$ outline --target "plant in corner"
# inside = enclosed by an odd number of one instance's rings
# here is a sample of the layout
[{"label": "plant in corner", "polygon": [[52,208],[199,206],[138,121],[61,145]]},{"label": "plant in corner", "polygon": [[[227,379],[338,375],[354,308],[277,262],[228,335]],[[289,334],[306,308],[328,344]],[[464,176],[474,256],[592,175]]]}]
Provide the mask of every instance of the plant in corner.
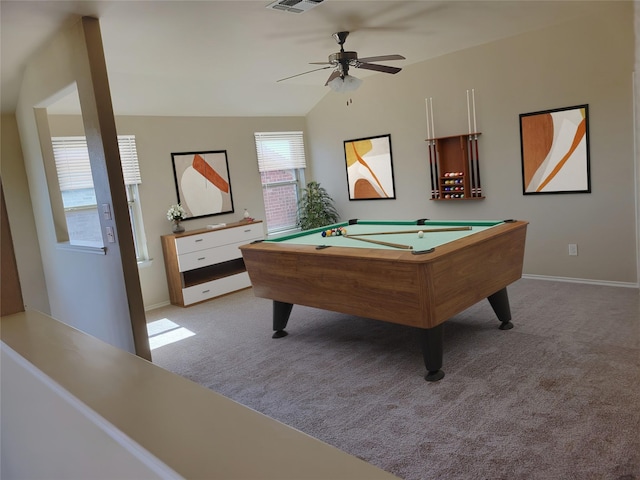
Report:
[{"label": "plant in corner", "polygon": [[302,191],[301,199],[298,204],[298,220],[297,225],[303,230],[320,227],[338,222],[339,217],[338,213],[333,203],[333,200],[324,188],[317,182],[312,181],[308,183]]}]

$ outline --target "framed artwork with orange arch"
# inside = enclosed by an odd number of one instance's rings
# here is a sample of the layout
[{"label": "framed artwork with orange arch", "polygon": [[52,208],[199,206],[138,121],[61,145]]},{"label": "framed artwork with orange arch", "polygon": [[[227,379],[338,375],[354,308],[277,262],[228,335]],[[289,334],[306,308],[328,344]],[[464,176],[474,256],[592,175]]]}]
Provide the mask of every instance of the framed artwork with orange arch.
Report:
[{"label": "framed artwork with orange arch", "polygon": [[216,151],[186,152],[171,153],[173,165],[175,182],[178,201],[184,209],[187,215],[185,220],[234,212],[226,149]]},{"label": "framed artwork with orange arch", "polygon": [[523,194],[591,193],[589,143],[588,104],[530,113],[520,114],[521,156],[522,160]]},{"label": "framed artwork with orange arch", "polygon": [[349,200],[372,200],[395,199],[395,191],[390,134],[382,135],[344,141],[344,147],[348,184]]}]

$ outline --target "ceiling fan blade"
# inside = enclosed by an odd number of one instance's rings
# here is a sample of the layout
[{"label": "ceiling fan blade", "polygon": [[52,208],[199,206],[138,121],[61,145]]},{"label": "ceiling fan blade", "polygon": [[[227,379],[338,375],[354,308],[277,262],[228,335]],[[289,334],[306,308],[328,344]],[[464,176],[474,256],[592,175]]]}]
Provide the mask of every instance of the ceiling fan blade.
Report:
[{"label": "ceiling fan blade", "polygon": [[327,69],[333,67],[330,65],[328,66],[319,68],[308,71],[294,75],[277,80],[276,82],[278,82],[286,80],[303,75],[317,71]]},{"label": "ceiling fan blade", "polygon": [[378,61],[399,60],[404,60],[405,58],[404,56],[397,54],[393,54],[391,55],[377,56],[371,57],[359,58],[358,61],[364,63],[374,62]]},{"label": "ceiling fan blade", "polygon": [[386,73],[395,74],[402,70],[401,68],[383,65],[374,64],[366,63],[362,63],[358,62],[355,66],[356,68],[360,68],[364,69],[377,71]]},{"label": "ceiling fan blade", "polygon": [[336,69],[336,71],[335,69],[327,80],[325,84],[326,87],[334,78],[341,76],[340,75],[340,71]]}]

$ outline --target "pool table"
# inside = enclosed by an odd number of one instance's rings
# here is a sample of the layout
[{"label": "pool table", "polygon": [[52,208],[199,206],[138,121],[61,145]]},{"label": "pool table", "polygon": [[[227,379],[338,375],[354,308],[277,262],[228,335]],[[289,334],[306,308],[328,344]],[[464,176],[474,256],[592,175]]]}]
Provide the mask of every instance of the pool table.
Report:
[{"label": "pool table", "polygon": [[427,382],[443,379],[443,322],[486,297],[489,301],[504,330],[512,328],[509,302],[506,287],[521,277],[528,222],[515,220],[493,221],[438,221],[423,219],[408,221],[366,221],[353,219],[349,221],[241,246],[242,255],[256,296],[273,300],[273,338],[283,337],[293,305],[297,304],[415,327],[419,329]]}]

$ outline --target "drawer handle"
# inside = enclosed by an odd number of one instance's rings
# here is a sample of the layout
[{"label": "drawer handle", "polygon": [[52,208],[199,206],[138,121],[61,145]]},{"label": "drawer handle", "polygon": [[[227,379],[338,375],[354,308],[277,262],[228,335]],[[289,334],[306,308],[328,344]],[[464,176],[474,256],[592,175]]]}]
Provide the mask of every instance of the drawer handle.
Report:
[{"label": "drawer handle", "polygon": [[209,289],[202,291],[203,294],[211,292],[210,291],[210,289]]},{"label": "drawer handle", "polygon": [[246,233],[251,232],[251,229],[247,229],[243,231]]},{"label": "drawer handle", "polygon": [[204,240],[201,238],[199,239],[195,239],[196,244],[198,242],[200,242]]},{"label": "drawer handle", "polygon": [[197,259],[199,261],[204,260],[207,258],[205,257],[201,257]]}]

